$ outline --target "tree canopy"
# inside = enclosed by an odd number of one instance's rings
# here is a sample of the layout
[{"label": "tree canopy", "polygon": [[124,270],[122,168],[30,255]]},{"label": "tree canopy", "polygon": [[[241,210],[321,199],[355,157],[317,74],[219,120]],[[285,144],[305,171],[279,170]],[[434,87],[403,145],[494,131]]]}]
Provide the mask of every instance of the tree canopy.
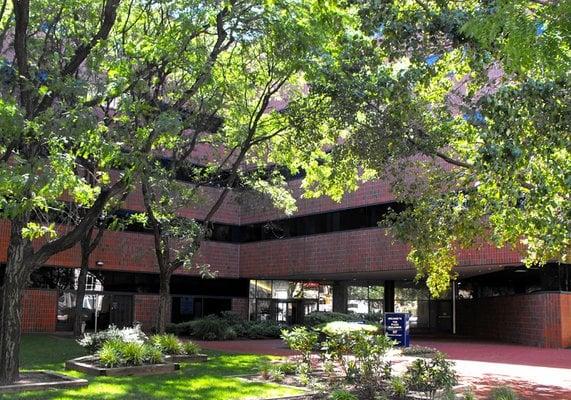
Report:
[{"label": "tree canopy", "polygon": [[324,157],[320,171],[308,176],[305,183],[310,194],[340,196],[339,183],[344,182],[347,189],[370,177],[384,178],[397,198],[410,206],[405,212],[391,215],[383,224],[395,238],[411,244],[409,260],[417,267],[419,278],[425,278],[432,293],[438,295],[447,289],[457,261],[457,250],[489,242],[498,247],[511,246],[521,252],[523,261],[527,266],[540,265],[553,260],[564,261],[568,258],[571,234],[571,114],[570,110],[571,32],[571,1],[465,1],[413,0],[407,1],[364,1],[355,3],[361,18],[360,28],[346,44],[340,58],[324,66],[326,73],[309,83],[311,89],[309,97],[295,106],[300,130],[322,129],[338,132],[336,143]]}]

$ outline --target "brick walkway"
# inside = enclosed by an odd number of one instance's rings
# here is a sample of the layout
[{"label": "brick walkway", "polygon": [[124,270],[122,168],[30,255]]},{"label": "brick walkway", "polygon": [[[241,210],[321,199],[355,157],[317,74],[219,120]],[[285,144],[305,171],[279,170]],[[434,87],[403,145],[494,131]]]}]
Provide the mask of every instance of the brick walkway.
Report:
[{"label": "brick walkway", "polygon": [[[493,386],[507,385],[517,390],[523,400],[571,400],[571,349],[547,349],[517,345],[455,339],[437,340],[419,339],[413,341],[413,345],[421,345],[435,348],[447,354],[449,358],[456,362],[456,369],[462,381],[474,386],[479,396],[485,396]],[[198,342],[203,348],[228,352],[288,356],[296,354],[285,347],[281,340],[239,340],[235,341]]]}]

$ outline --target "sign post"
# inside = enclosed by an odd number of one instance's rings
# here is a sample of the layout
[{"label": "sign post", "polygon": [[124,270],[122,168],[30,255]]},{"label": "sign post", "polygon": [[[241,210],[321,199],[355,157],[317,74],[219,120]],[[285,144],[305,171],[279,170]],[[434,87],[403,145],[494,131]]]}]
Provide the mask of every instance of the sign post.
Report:
[{"label": "sign post", "polygon": [[391,339],[397,341],[397,346],[402,347],[410,347],[410,325],[409,321],[410,315],[409,313],[398,313],[388,312],[384,314],[385,331],[387,336]]}]

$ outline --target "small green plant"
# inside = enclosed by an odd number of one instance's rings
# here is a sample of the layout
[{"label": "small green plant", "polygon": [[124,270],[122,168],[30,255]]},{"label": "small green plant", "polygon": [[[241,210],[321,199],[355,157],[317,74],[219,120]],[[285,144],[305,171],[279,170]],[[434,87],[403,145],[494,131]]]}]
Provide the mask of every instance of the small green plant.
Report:
[{"label": "small green plant", "polygon": [[443,354],[439,353],[431,359],[416,359],[408,368],[404,376],[406,383],[410,390],[422,392],[430,399],[434,399],[437,391],[443,389],[448,389],[452,387],[456,384],[457,380],[456,374],[453,368],[454,364],[446,360]]},{"label": "small green plant", "polygon": [[193,342],[189,341],[188,342],[184,342],[182,345],[184,354],[189,355],[194,355],[199,354],[200,350],[200,346]]},{"label": "small green plant", "polygon": [[270,379],[270,375],[271,367],[269,364],[264,364],[260,367],[259,371],[260,375],[264,380],[268,380]]},{"label": "small green plant", "polygon": [[144,345],[139,343],[131,342],[121,344],[123,345],[119,348],[122,354],[122,357],[127,365],[132,365],[134,366],[143,364],[145,355]]},{"label": "small green plant", "polygon": [[505,386],[501,386],[492,389],[488,398],[490,400],[518,400],[518,397],[515,391],[509,387]]},{"label": "small green plant", "polygon": [[396,376],[389,380],[389,388],[391,393],[394,398],[399,399],[403,399],[407,396],[408,392],[408,390],[405,380],[400,377]]},{"label": "small green plant", "polygon": [[357,396],[346,390],[338,389],[332,392],[330,396],[330,400],[359,400]]},{"label": "small green plant", "polygon": [[150,339],[151,343],[165,354],[170,355],[174,355],[183,354],[184,350],[183,346],[179,339],[173,334],[163,334],[159,335],[153,335]]},{"label": "small green plant", "polygon": [[274,382],[279,383],[283,382],[285,378],[285,373],[278,367],[280,366],[273,366],[269,371],[269,379]]},{"label": "small green plant", "polygon": [[431,357],[438,353],[438,350],[433,348],[422,346],[410,346],[412,347],[404,348],[401,350],[401,354],[406,356],[425,357]]},{"label": "small green plant", "polygon": [[143,355],[144,363],[153,364],[158,364],[162,362],[163,362],[163,354],[160,349],[159,349],[154,346],[149,344],[145,344],[144,346],[143,344]]},{"label": "small green plant", "polygon": [[291,362],[285,362],[276,365],[277,368],[286,375],[293,375],[295,374],[297,370],[297,366],[295,363]]},{"label": "small green plant", "polygon": [[104,367],[109,368],[113,368],[118,366],[122,363],[121,354],[119,347],[122,343],[116,340],[109,341],[104,342],[101,348],[98,353],[99,361]]},{"label": "small green plant", "polygon": [[311,366],[311,354],[318,341],[318,335],[316,332],[309,330],[305,327],[297,327],[290,330],[282,330],[282,338],[286,343],[290,349],[300,352],[304,363]]},{"label": "small green plant", "polygon": [[464,391],[463,395],[463,399],[466,400],[477,400],[477,399],[472,389],[473,388],[470,388],[465,391]]}]

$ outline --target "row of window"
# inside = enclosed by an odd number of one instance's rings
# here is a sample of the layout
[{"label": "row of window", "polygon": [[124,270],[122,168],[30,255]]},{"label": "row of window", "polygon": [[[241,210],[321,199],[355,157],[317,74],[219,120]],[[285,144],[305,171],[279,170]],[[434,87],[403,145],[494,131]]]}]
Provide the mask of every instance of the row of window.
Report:
[{"label": "row of window", "polygon": [[[295,217],[239,226],[233,225],[216,223],[212,225],[210,240],[237,243],[243,243],[267,240],[274,240],[302,236],[374,227],[391,211],[398,212],[404,210],[404,205],[396,202],[392,202],[324,213]],[[145,233],[151,233],[149,228],[139,223],[132,223],[126,227],[126,231]],[[126,218],[135,212],[128,210],[119,210],[116,215],[121,218]]]}]

